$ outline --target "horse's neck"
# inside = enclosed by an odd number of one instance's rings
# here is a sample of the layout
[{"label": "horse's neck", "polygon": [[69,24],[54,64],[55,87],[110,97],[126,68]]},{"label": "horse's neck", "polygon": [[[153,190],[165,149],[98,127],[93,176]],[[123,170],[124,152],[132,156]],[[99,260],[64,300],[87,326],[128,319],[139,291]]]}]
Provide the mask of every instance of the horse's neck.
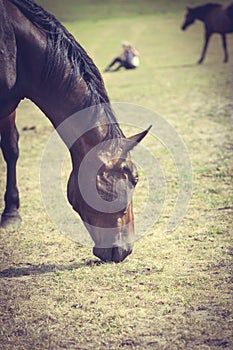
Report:
[{"label": "horse's neck", "polygon": [[54,86],[54,84],[48,81],[40,83],[39,89],[33,92],[29,92],[27,97],[37,105],[41,110],[49,119],[55,128],[57,128],[66,121],[68,117],[81,110],[85,107],[85,98],[83,92],[86,88],[86,83],[82,84],[78,83],[72,90],[68,95],[67,90],[61,87]]},{"label": "horse's neck", "polygon": [[[17,46],[18,71],[17,88],[21,99],[25,97],[29,99],[36,104],[51,121],[55,128],[65,120],[69,116],[85,107],[88,102],[88,97],[87,85],[81,76],[77,78],[77,83],[69,90],[60,77],[60,72],[55,72],[51,78],[43,79],[43,70],[46,64],[46,56],[47,40],[46,35],[35,26],[13,5],[7,2],[8,10],[12,14],[12,25],[16,36]],[[70,67],[69,62],[67,58],[67,66],[66,71],[69,75]]]},{"label": "horse's neck", "polygon": [[[48,117],[55,128],[56,128],[68,117],[76,112],[85,108],[88,103],[89,96],[87,86],[84,80],[80,77],[77,78],[77,82],[69,89],[65,83],[65,79],[61,78],[59,73],[55,71],[53,77],[49,78],[43,79],[43,68],[46,62],[46,51],[41,47],[36,50],[32,48],[33,56],[29,57],[28,67],[39,67],[39,69],[30,71],[27,67],[27,72],[28,78],[27,80],[28,84],[25,89],[26,97],[36,104],[44,114]],[[67,64],[67,72],[70,72],[70,66],[68,61]]]},{"label": "horse's neck", "polygon": [[195,18],[203,22],[204,21],[206,16],[206,12],[202,10],[204,9],[200,8],[197,8],[195,12]]},{"label": "horse's neck", "polygon": [[[65,75],[62,80],[60,72],[53,71],[53,77],[48,77],[43,80],[43,68],[46,62],[47,37],[35,26],[13,5],[9,3],[10,11],[14,13],[14,21],[12,23],[18,45],[18,60],[19,64],[18,77],[18,90],[23,98],[27,97],[39,107],[44,114],[48,117],[71,152],[73,163],[76,165],[89,150],[104,139],[107,134],[107,114],[103,108],[94,106],[95,100],[82,76],[77,76],[77,82],[70,87],[66,82],[66,78],[69,74],[71,69],[69,59],[65,57],[67,66],[65,69]],[[89,131],[93,128],[94,128],[90,135]],[[82,136],[87,133],[85,137]]]},{"label": "horse's neck", "polygon": [[207,5],[200,6],[195,9],[195,15],[196,19],[200,20],[201,21],[205,21],[206,18],[214,8],[218,7],[218,5],[212,4],[205,4]]}]

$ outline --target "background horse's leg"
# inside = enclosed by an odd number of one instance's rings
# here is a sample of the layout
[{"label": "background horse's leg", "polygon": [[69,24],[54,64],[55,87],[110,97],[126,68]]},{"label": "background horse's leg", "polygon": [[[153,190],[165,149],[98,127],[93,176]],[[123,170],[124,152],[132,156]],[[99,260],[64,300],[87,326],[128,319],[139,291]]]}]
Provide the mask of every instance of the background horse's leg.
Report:
[{"label": "background horse's leg", "polygon": [[198,64],[201,64],[203,61],[205,57],[209,41],[211,34],[207,32],[205,34],[205,40],[201,56],[198,62]]},{"label": "background horse's leg", "polygon": [[224,33],[220,36],[222,36],[222,42],[224,53],[224,62],[227,63],[228,61],[228,52],[227,47],[226,36]]},{"label": "background horse's leg", "polygon": [[16,165],[19,153],[18,144],[19,135],[15,123],[15,111],[7,118],[6,122],[4,119],[4,126],[1,130],[1,146],[3,155],[7,165],[7,173],[6,190],[4,198],[5,200],[5,207],[4,211],[2,215],[0,226],[3,227],[18,227],[21,221],[21,218],[18,212],[19,204],[19,197],[16,180]]}]

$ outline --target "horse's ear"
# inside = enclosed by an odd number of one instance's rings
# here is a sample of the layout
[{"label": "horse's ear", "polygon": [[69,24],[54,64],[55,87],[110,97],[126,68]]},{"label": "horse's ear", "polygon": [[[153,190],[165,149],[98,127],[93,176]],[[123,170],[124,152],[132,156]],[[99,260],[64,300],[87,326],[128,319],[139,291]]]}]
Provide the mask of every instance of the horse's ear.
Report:
[{"label": "horse's ear", "polygon": [[148,133],[152,126],[151,124],[146,130],[140,133],[127,138],[126,140],[130,142],[126,142],[123,152],[126,153],[132,150],[138,143],[142,141],[142,140]]}]

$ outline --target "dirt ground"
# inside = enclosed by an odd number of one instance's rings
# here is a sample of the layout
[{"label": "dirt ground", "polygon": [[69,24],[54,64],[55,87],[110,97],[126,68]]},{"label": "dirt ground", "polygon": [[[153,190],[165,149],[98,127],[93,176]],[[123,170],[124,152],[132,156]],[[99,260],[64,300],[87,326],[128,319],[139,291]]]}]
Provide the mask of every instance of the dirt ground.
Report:
[{"label": "dirt ground", "polygon": [[[168,146],[151,135],[143,143],[158,162],[163,172],[166,185],[166,195],[159,218],[146,234],[135,243],[134,251],[123,263],[117,264],[112,263],[104,264],[92,255],[90,247],[74,242],[61,232],[51,220],[41,200],[40,183],[41,158],[46,143],[53,130],[47,119],[30,101],[23,101],[18,109],[17,125],[20,132],[20,158],[18,162],[18,179],[21,203],[20,213],[23,219],[21,227],[16,230],[0,230],[1,263],[0,280],[0,350],[60,349],[162,349],[217,350],[233,348],[232,329],[232,270],[233,194],[232,190],[233,138],[233,36],[228,37],[230,62],[226,64],[222,63],[223,54],[218,36],[213,38],[204,65],[196,65],[201,49],[202,27],[199,22],[184,33],[179,30],[183,17],[180,4],[172,13],[140,13],[124,17],[100,18],[96,20],[71,21],[64,23],[91,55],[102,72],[126,33],[129,40],[139,45],[141,56],[141,66],[135,72],[104,73],[103,76],[111,101],[132,103],[156,112],[174,129],[186,146],[192,166],[192,193],[185,218],[174,232],[167,233],[166,228],[175,206],[177,195],[181,186],[173,156]],[[138,188],[135,195],[135,214],[140,216],[140,208],[145,200],[144,192],[145,176],[142,171]],[[1,156],[0,161],[0,210],[3,211],[3,198],[5,183],[5,165]],[[69,160],[64,171],[64,185],[70,170]],[[125,128],[127,135],[132,130]]]}]

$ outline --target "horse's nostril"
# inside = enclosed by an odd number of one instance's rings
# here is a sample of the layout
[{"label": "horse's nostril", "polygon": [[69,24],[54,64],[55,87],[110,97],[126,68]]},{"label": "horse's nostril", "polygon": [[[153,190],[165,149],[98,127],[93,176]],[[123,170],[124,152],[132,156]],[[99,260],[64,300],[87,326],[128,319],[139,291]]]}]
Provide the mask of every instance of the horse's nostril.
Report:
[{"label": "horse's nostril", "polygon": [[112,261],[112,248],[99,248],[93,247],[93,254],[100,259],[105,262]]},{"label": "horse's nostril", "polygon": [[112,249],[112,261],[117,262],[115,263],[121,262],[130,254],[132,253],[132,247],[131,247],[128,249],[127,250],[120,247],[115,247],[113,248]]}]

